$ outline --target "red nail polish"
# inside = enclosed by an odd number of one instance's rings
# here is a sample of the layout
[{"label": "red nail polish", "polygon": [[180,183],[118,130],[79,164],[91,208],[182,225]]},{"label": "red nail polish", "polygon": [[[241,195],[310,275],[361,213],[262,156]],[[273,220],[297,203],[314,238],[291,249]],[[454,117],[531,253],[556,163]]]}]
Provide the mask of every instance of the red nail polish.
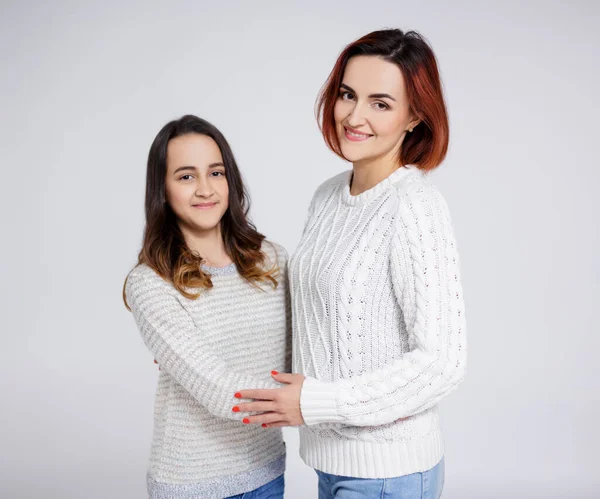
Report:
[{"label": "red nail polish", "polygon": [[242,398],[242,397],[241,393],[238,392],[234,394],[234,397],[240,399],[238,398]]},{"label": "red nail polish", "polygon": [[273,375],[277,375],[279,374],[278,371],[273,370],[272,372],[271,370],[271,374]]},{"label": "red nail polish", "polygon": [[240,410],[241,409],[237,406],[234,406],[232,409],[233,412],[239,412]]},{"label": "red nail polish", "polygon": [[242,420],[244,424],[249,424],[249,422],[250,422],[248,418],[245,418]]},{"label": "red nail polish", "polygon": [[264,428],[268,427],[267,426],[267,425],[263,423],[261,426]]}]

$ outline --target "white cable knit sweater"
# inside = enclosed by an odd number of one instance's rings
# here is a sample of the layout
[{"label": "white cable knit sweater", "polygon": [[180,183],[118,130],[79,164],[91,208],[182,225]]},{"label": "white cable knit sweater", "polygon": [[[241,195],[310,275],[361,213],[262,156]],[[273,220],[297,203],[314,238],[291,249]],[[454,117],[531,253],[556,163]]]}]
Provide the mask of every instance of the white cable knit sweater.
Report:
[{"label": "white cable knit sweater", "polygon": [[290,262],[294,341],[294,371],[307,375],[301,394],[301,409],[306,425],[300,428],[302,458],[311,467],[332,474],[365,478],[389,478],[426,470],[436,465],[444,455],[436,404],[459,384],[465,373],[467,347],[464,307],[456,246],[447,205],[438,191],[416,167],[403,167],[369,190],[357,196],[350,195],[351,171],[336,176],[319,187],[313,199],[302,239]]},{"label": "white cable knit sweater", "polygon": [[285,466],[285,447],[281,431],[277,429],[265,429],[258,425],[245,425],[241,421],[245,414],[232,412],[232,407],[241,401],[233,397],[237,390],[280,387],[271,379],[270,370],[289,370],[291,362],[289,310],[289,296],[286,276],[287,256],[283,247],[265,242],[262,249],[267,256],[266,268],[277,262],[281,271],[278,288],[274,289],[270,284],[261,284],[260,289],[242,278],[233,264],[223,268],[203,267],[211,276],[214,288],[202,291],[198,300],[187,299],[146,265],[136,266],[127,279],[126,296],[145,344],[161,366],[156,395],[153,438],[148,475],[148,491],[150,499],[176,499],[221,498],[250,491],[263,485],[283,474]]}]

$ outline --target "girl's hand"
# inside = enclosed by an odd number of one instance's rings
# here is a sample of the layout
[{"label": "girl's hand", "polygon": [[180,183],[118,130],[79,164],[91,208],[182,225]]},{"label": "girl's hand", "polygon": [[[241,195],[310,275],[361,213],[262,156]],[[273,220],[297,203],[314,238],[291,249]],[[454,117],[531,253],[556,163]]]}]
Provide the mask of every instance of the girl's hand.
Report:
[{"label": "girl's hand", "polygon": [[246,424],[260,424],[265,428],[274,428],[286,426],[299,426],[305,424],[300,409],[300,395],[305,376],[299,374],[279,373],[272,371],[273,380],[286,385],[281,388],[274,389],[244,390],[235,394],[235,398],[248,399],[255,399],[251,402],[241,403],[233,408],[233,412],[260,412],[264,414],[245,417],[243,421]]}]

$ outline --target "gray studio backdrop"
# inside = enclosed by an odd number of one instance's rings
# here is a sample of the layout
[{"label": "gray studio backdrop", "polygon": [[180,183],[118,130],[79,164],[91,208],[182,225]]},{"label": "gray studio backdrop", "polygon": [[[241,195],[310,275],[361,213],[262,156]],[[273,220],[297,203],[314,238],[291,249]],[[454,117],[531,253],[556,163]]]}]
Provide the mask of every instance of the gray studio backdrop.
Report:
[{"label": "gray studio backdrop", "polygon": [[[140,248],[146,154],[154,136],[165,122],[186,113],[196,113],[219,126],[232,144],[253,197],[252,215],[260,230],[292,252],[299,240],[309,200],[317,184],[349,166],[326,150],[313,117],[314,98],[343,46],[368,31],[388,26],[418,29],[430,39],[440,62],[451,119],[451,148],[445,164],[433,175],[451,208],[461,253],[468,318],[470,353],[467,381],[441,405],[448,468],[444,499],[600,497],[598,463],[600,406],[598,385],[599,315],[598,146],[600,13],[599,2],[405,2],[401,1],[287,2],[3,2],[0,6],[2,207],[0,498],[143,499],[145,495],[145,470],[151,436],[153,403],[157,370],[121,300],[121,285]],[[316,475],[299,460],[297,430],[288,429],[287,498],[316,498]]]}]

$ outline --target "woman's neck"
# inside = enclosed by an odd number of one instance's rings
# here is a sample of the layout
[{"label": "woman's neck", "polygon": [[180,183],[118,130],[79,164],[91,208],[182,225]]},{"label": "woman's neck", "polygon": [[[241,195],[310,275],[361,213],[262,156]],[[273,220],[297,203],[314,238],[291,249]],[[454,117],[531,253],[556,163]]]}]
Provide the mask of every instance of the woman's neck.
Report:
[{"label": "woman's neck", "polygon": [[397,153],[392,155],[387,155],[383,157],[368,160],[360,161],[353,163],[353,170],[350,188],[350,195],[356,196],[370,189],[388,177],[399,168],[399,164],[397,160]]},{"label": "woman's neck", "polygon": [[222,267],[231,264],[232,261],[226,250],[222,235],[220,224],[212,229],[204,231],[194,230],[185,226],[180,227],[185,239],[187,245],[189,249],[199,254],[208,266],[217,267]]}]

